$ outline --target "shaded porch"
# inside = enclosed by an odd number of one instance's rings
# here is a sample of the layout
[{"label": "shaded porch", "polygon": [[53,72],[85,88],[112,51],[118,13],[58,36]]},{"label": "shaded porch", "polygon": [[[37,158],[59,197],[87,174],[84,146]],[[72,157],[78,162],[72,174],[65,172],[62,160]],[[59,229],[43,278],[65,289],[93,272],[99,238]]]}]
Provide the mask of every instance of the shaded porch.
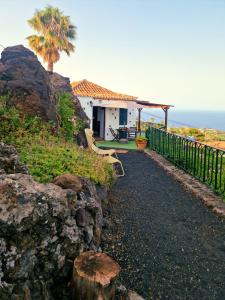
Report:
[{"label": "shaded porch", "polygon": [[[106,132],[110,130],[111,133],[115,140],[115,136],[118,135],[120,140],[122,138],[129,139],[133,139],[129,136],[129,132],[134,138],[138,135],[141,135],[141,113],[143,109],[147,109],[158,108],[163,110],[165,115],[163,127],[166,131],[168,124],[168,112],[172,105],[160,104],[152,103],[148,101],[143,101],[139,100],[133,101],[114,101],[112,100],[101,104],[101,106],[97,106],[93,107],[94,111],[98,111],[103,112],[104,117],[100,118],[99,116],[94,114],[93,123],[93,128],[94,134],[97,138],[99,137],[103,138],[103,135],[107,141],[111,140],[106,138]],[[106,113],[108,109],[116,111],[111,115],[114,115],[116,119],[121,119],[116,126],[112,119],[109,123]],[[137,117],[135,117],[136,121],[132,122],[133,125],[129,124],[128,119],[128,111],[131,116],[131,109],[133,112],[137,111]],[[121,116],[122,116],[121,112],[124,112],[124,116],[126,114],[123,122]],[[114,113],[119,111],[119,115],[117,117]],[[105,134],[95,134],[101,131]],[[98,125],[96,128],[95,122],[97,120]],[[102,130],[100,130],[100,122],[102,126]],[[127,132],[127,135],[121,134]],[[98,131],[96,129],[98,127]]]}]

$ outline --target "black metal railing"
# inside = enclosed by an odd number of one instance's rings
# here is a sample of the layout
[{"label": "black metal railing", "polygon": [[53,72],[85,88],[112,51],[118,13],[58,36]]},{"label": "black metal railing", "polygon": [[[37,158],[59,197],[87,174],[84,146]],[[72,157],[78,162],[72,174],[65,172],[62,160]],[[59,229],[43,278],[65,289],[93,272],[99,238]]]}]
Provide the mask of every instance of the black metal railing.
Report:
[{"label": "black metal railing", "polygon": [[221,195],[225,198],[225,151],[221,149],[214,148],[202,143],[190,140],[181,136],[169,133],[163,130],[150,126],[146,132],[146,136],[149,142],[149,148],[157,152],[162,155],[177,166],[181,168],[195,177],[207,185],[211,188],[217,193]]}]

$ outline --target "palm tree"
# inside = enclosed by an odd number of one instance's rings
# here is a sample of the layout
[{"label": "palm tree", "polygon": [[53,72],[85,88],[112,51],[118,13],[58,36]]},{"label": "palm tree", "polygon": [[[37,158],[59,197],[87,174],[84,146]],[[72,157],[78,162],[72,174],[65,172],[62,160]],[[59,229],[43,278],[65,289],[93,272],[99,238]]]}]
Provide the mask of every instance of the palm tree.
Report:
[{"label": "palm tree", "polygon": [[70,53],[75,51],[75,46],[71,43],[76,37],[76,28],[71,22],[69,16],[63,15],[63,12],[58,9],[48,5],[45,9],[41,10],[37,10],[32,18],[27,22],[39,35],[35,34],[27,37],[29,45],[36,53],[42,57],[44,62],[47,62],[48,66],[48,71],[53,72],[53,66],[60,58],[60,52],[66,52],[67,55],[70,55]]}]

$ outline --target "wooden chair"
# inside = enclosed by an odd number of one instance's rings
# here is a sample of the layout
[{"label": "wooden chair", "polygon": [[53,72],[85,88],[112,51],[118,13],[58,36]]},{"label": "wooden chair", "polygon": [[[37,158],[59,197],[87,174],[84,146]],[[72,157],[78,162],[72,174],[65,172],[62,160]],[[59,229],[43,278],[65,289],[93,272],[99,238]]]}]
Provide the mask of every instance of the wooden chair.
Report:
[{"label": "wooden chair", "polygon": [[109,125],[109,129],[113,137],[113,141],[116,140],[114,141],[119,141],[119,136],[118,132],[117,132],[110,126]]},{"label": "wooden chair", "polygon": [[137,131],[136,128],[137,127],[130,127],[128,130],[128,140],[135,140]]},{"label": "wooden chair", "polygon": [[[121,162],[118,158],[115,150],[114,149],[104,150],[97,147],[94,143],[95,141],[93,137],[93,132],[91,129],[87,128],[85,129],[85,133],[89,149],[99,155],[103,156],[103,160],[104,160],[108,163],[113,165],[114,164],[118,163],[120,165],[122,172],[122,174],[116,176],[124,176],[125,174],[125,172],[123,166]],[[115,159],[112,155],[115,155],[116,157]]]}]

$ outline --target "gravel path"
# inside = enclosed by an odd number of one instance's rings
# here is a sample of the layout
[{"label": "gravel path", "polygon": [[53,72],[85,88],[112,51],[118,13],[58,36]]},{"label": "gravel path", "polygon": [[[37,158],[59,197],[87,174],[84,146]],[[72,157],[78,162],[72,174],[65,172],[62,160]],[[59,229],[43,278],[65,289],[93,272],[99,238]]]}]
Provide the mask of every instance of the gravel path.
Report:
[{"label": "gravel path", "polygon": [[130,152],[119,156],[125,166],[126,176],[118,180],[114,186],[110,196],[111,204],[109,208],[111,226],[106,227],[103,237],[103,250],[117,260],[122,268],[120,279],[125,286],[134,290],[147,299],[194,299],[199,300],[212,299],[225,300],[225,221],[220,219],[206,208],[200,201],[184,190],[180,184],[176,182],[161,169],[156,163],[143,153],[137,152]]}]

